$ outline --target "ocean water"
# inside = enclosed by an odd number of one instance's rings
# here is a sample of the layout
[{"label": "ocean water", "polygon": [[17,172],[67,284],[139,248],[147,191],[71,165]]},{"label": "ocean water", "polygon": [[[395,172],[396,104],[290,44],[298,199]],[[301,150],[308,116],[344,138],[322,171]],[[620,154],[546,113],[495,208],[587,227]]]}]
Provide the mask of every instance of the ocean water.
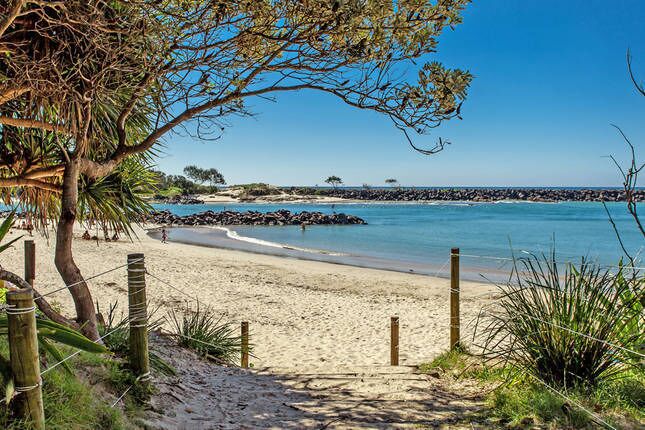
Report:
[{"label": "ocean water", "polygon": [[[616,265],[623,254],[618,241],[601,203],[589,202],[534,203],[524,202],[471,203],[461,202],[437,202],[439,203],[365,204],[250,204],[154,205],[156,209],[183,215],[209,210],[253,210],[263,212],[285,209],[292,211],[344,212],[364,218],[369,225],[343,226],[308,226],[304,232],[299,226],[229,226],[225,229],[205,228],[178,228],[170,230],[170,240],[302,258],[444,276],[448,273],[447,261],[452,247],[460,247],[462,271],[467,278],[488,277],[501,277],[511,269],[512,265],[508,258],[534,253],[548,253],[555,246],[557,261],[578,261],[584,256],[607,266]],[[645,244],[623,203],[609,203],[608,207],[620,232],[625,246],[632,255],[639,255]]]}]

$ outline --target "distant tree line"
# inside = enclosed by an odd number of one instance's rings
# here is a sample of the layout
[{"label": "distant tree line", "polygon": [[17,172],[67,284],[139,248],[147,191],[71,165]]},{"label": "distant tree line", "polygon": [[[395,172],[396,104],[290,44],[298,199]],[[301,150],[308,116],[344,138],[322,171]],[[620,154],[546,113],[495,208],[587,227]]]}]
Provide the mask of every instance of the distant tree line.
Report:
[{"label": "distant tree line", "polygon": [[[225,180],[222,174],[216,168],[204,169],[193,165],[185,166],[183,171],[186,176],[180,175],[168,175],[160,171],[154,171],[156,179],[158,190],[156,197],[171,197],[175,195],[204,194],[218,192],[217,185],[226,184]],[[208,183],[208,185],[203,184]]]}]

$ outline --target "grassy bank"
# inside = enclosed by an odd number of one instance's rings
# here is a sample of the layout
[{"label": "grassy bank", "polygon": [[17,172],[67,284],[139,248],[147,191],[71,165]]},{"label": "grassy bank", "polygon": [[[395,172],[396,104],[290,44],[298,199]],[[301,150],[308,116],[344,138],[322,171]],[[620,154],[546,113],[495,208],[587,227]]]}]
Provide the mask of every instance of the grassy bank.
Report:
[{"label": "grassy bank", "polygon": [[[127,387],[129,372],[122,370],[122,363],[114,357],[83,353],[68,361],[75,375],[70,375],[60,366],[43,375],[43,399],[47,430],[85,429],[90,430],[127,430],[139,428],[132,423],[142,412],[139,405],[131,396],[127,396],[118,405],[112,406],[114,402]],[[21,430],[30,428],[29,424],[21,420],[11,420],[10,410],[4,402],[0,408],[0,427],[9,430]],[[5,339],[0,339],[0,352],[8,357],[8,345]],[[73,352],[70,348],[65,354]]]},{"label": "grassy bank", "polygon": [[468,417],[469,421],[485,423],[495,428],[524,429],[565,429],[610,428],[597,420],[592,414],[596,416],[617,429],[631,429],[642,428],[645,423],[645,377],[642,372],[628,371],[609,381],[604,382],[591,390],[578,387],[559,393],[510,366],[486,364],[480,359],[463,350],[444,353],[431,362],[419,365],[420,372],[439,378],[466,380],[479,384],[486,398],[487,407],[478,416]]}]

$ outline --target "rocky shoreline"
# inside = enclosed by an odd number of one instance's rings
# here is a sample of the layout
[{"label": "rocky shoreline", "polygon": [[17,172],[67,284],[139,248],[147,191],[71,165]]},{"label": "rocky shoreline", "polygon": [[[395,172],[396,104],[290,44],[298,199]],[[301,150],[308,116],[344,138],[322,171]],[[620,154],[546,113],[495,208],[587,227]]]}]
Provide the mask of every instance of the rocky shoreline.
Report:
[{"label": "rocky shoreline", "polygon": [[[610,202],[625,201],[626,197],[625,191],[621,189],[563,189],[529,188],[523,189],[517,188],[475,188],[417,189],[413,188],[373,189],[357,189],[345,188],[333,189],[301,188],[291,187],[283,190],[297,194],[312,194],[322,196],[356,200],[387,201],[470,201],[479,202],[509,200],[544,202],[579,201],[605,201]],[[636,201],[645,201],[645,190],[636,190],[634,194]]]},{"label": "rocky shoreline", "polygon": [[[342,200],[367,201],[381,202],[386,201],[396,202],[433,201],[454,201],[491,202],[504,200],[542,202],[563,202],[567,201],[580,202],[618,202],[626,200],[626,193],[621,189],[558,189],[536,188],[436,188],[430,189],[402,188],[382,189],[340,188],[336,189],[303,187],[285,187],[283,188],[267,188],[267,194],[260,193],[252,198],[239,199],[231,198],[232,201],[247,202],[268,200],[272,202],[303,200],[337,199]],[[155,201],[160,203],[171,204],[202,204],[208,201],[201,196],[184,195]],[[640,202],[645,201],[645,190],[640,189],[634,192],[635,201]]]},{"label": "rocky shoreline", "polygon": [[154,223],[163,225],[192,226],[223,225],[266,225],[270,226],[289,225],[362,225],[367,224],[364,220],[356,216],[339,213],[330,215],[319,212],[311,212],[305,211],[297,213],[292,213],[287,210],[281,210],[265,213],[254,211],[248,211],[242,212],[230,211],[215,212],[211,210],[181,217],[168,211],[161,211],[153,212],[148,220]]}]

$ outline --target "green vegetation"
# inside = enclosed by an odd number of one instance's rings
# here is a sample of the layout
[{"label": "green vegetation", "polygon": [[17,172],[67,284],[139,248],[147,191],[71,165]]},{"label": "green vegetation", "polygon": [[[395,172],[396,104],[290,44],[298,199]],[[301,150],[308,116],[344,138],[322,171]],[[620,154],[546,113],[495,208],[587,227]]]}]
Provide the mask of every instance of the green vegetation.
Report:
[{"label": "green vegetation", "polygon": [[468,419],[493,423],[496,428],[530,429],[537,425],[541,428],[587,428],[594,421],[590,415],[574,403],[578,403],[615,427],[622,429],[634,428],[645,419],[645,379],[642,373],[628,371],[616,379],[603,381],[592,389],[577,387],[563,392],[571,401],[566,399],[544,385],[524,375],[516,368],[499,362],[495,363],[486,362],[462,349],[441,354],[430,363],[425,363],[419,366],[419,371],[437,377],[461,380],[473,380],[480,384],[485,395],[487,407],[476,416]]},{"label": "green vegetation", "polygon": [[[127,424],[127,419],[119,408],[112,408],[109,399],[104,398],[80,377],[72,376],[61,367],[53,370],[43,376],[43,398],[47,430],[91,429],[104,430],[119,430],[133,428]],[[94,354],[84,354],[77,359],[70,360],[69,366],[75,374],[85,373],[93,368],[108,367],[113,365],[109,358]],[[21,420],[10,420],[10,408],[3,403],[0,407],[0,427],[9,430],[21,430],[30,428],[28,424]],[[5,338],[0,338],[0,355],[8,355],[8,344]],[[84,362],[92,363],[89,369],[87,365],[83,366],[83,373],[80,364]],[[64,349],[66,355],[72,349]]]},{"label": "green vegetation", "polygon": [[218,191],[218,187],[198,184],[183,176],[179,175],[166,175],[165,173],[158,171],[154,171],[155,179],[157,185],[157,189],[154,194],[154,198],[170,198],[184,195],[199,194],[210,194]]},{"label": "green vegetation", "polygon": [[[92,293],[73,257],[72,238],[79,211],[77,204],[79,194],[114,174],[127,175],[127,169],[119,170],[126,163],[148,163],[159,151],[162,143],[175,146],[180,142],[169,136],[182,132],[205,141],[218,139],[235,118],[251,118],[258,99],[307,88],[331,95],[340,103],[380,114],[402,132],[428,133],[444,121],[459,117],[473,75],[464,70],[446,67],[435,58],[440,35],[460,24],[468,0],[452,0],[445,2],[394,2],[388,7],[375,7],[368,2],[282,1],[211,2],[189,1],[140,2],[68,0],[64,2],[0,2],[0,44],[3,48],[0,64],[0,104],[6,115],[0,115],[0,200],[16,199],[43,228],[52,220],[57,226],[55,263],[64,283],[76,285],[70,292],[75,300],[76,320],[91,340],[99,337]],[[124,232],[135,219],[114,210],[118,205],[96,206],[95,217],[98,222],[120,223]],[[413,63],[416,73],[399,73]],[[413,148],[427,154],[440,148]],[[275,76],[286,77],[277,86]],[[127,183],[119,179],[109,183]]]},{"label": "green vegetation", "polygon": [[638,272],[619,265],[617,271],[611,272],[583,259],[579,265],[567,264],[561,274],[554,252],[540,257],[532,256],[515,261],[512,279],[499,287],[501,294],[490,310],[482,311],[475,328],[476,357],[461,349],[443,354],[430,363],[421,365],[420,371],[437,376],[447,374],[458,379],[474,379],[487,388],[488,409],[483,411],[484,419],[494,419],[518,428],[530,427],[535,423],[552,428],[584,428],[594,422],[605,421],[617,428],[634,428],[645,421],[645,375],[642,358],[642,350],[645,339],[643,305],[645,278]]},{"label": "green vegetation", "polygon": [[239,197],[241,199],[264,196],[273,195],[277,195],[281,194],[281,190],[277,187],[264,183],[252,183],[248,184],[243,184],[237,185],[230,187],[233,189],[241,187],[242,191]]},{"label": "green vegetation", "polygon": [[329,184],[334,188],[335,188],[343,183],[342,179],[340,177],[332,175],[333,176],[329,176],[325,181],[325,183]]},{"label": "green vegetation", "polygon": [[[181,175],[166,175],[165,173],[158,171],[153,172],[155,182],[157,183],[158,188],[154,193],[154,197],[159,199],[164,198],[172,198],[184,195],[199,194],[210,194],[218,191],[217,184],[225,184],[224,178],[215,168],[207,169],[203,169],[192,165],[184,167],[184,172],[188,178]],[[206,181],[211,185],[203,185]]]},{"label": "green vegetation", "polygon": [[226,184],[223,176],[217,169],[213,168],[207,169],[203,169],[193,165],[189,165],[184,168],[184,173],[191,179],[201,184],[205,182],[209,182],[212,188],[219,184]]},{"label": "green vegetation", "polygon": [[[104,338],[105,345],[113,354],[126,360],[129,352],[129,329],[128,318],[123,315],[116,315],[117,301],[108,306],[107,313],[105,316],[105,324],[99,326],[99,332],[103,337],[108,333],[110,334]],[[149,358],[151,366],[155,371],[168,375],[173,375],[176,373],[174,369],[158,356],[154,351],[149,350]],[[156,318],[155,315],[159,308],[148,310],[148,332],[152,332],[160,329],[163,323],[163,318]],[[100,308],[97,303],[97,308],[100,313]]]},{"label": "green vegetation", "polygon": [[[4,220],[0,225],[0,242],[4,241],[4,238],[8,233],[14,221],[15,212],[11,212]],[[6,243],[0,245],[0,253],[4,251],[10,247],[10,246],[21,238],[22,238],[22,235],[13,239]]]},{"label": "green vegetation", "polygon": [[389,178],[384,180],[387,185],[394,186],[398,185],[398,180],[394,178]]},{"label": "green vegetation", "polygon": [[645,278],[638,273],[621,268],[615,273],[584,260],[578,265],[566,264],[564,275],[560,273],[554,252],[548,256],[523,258],[515,262],[513,281],[499,287],[502,295],[495,303],[495,310],[483,313],[477,328],[477,334],[481,336],[484,356],[488,359],[505,361],[524,373],[554,387],[571,388],[579,386],[594,387],[604,381],[612,379],[633,368],[640,368],[641,358],[636,351],[645,343],[645,329],[642,318]]},{"label": "green vegetation", "polygon": [[241,337],[236,334],[236,327],[229,323],[221,323],[222,317],[218,317],[210,307],[202,308],[198,304],[195,309],[186,309],[179,314],[173,310],[169,313],[173,327],[173,333],[176,337],[180,345],[191,349],[208,358],[220,363],[229,364],[238,364],[242,348]]}]

